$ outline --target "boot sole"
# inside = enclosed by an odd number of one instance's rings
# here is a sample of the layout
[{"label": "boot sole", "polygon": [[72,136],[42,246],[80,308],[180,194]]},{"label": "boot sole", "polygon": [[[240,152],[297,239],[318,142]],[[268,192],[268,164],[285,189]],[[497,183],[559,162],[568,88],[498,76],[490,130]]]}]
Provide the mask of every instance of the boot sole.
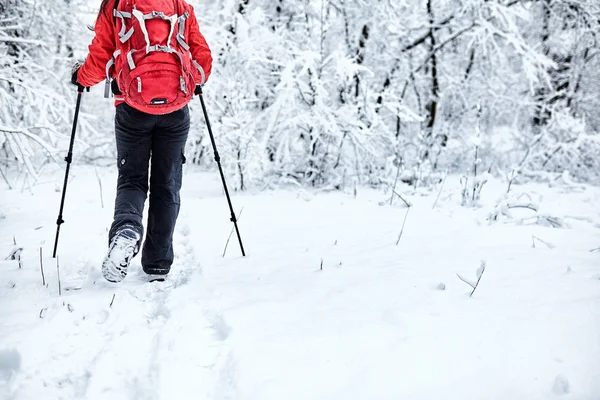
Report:
[{"label": "boot sole", "polygon": [[127,275],[128,266],[136,251],[138,242],[136,239],[122,238],[116,240],[112,245],[102,264],[102,276],[108,281],[112,283],[119,283],[123,281]]}]

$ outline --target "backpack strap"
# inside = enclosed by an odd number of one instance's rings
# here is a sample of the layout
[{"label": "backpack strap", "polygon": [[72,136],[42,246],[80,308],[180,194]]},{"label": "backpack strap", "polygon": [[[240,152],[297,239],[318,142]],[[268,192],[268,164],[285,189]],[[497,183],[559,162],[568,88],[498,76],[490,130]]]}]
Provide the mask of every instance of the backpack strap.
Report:
[{"label": "backpack strap", "polygon": [[197,68],[201,75],[202,80],[200,84],[202,87],[206,81],[205,71],[203,69],[199,63],[194,59],[192,59],[192,61],[196,68]]},{"label": "backpack strap", "polygon": [[[184,66],[183,68],[184,62],[183,57],[181,53],[172,47],[159,45],[154,45],[146,48],[146,53],[157,52],[162,52],[172,54],[179,58],[182,69],[182,74],[180,78],[181,88],[184,93],[187,93],[184,76],[185,76]],[[127,59],[130,70],[133,70],[137,67],[133,59],[133,54],[138,51],[134,49],[127,53]],[[204,78],[204,74],[202,70],[202,74]],[[197,65],[197,67],[202,68]]]},{"label": "backpack strap", "polygon": [[170,22],[170,33],[167,42],[167,47],[170,48],[170,44],[175,30],[175,26],[178,21],[178,16],[175,14],[171,16],[167,16],[162,12],[152,11],[151,13],[145,14],[138,10],[134,9],[131,16],[135,17],[138,21],[141,29],[144,35],[146,42],[146,52],[149,53],[152,46],[150,42],[149,34],[146,25],[146,20],[150,20],[158,18],[166,21]]},{"label": "backpack strap", "polygon": [[178,18],[179,30],[177,38],[177,40],[180,45],[184,50],[189,51],[190,47],[187,43],[185,39],[185,32],[186,22],[189,17],[189,13],[186,11],[185,13]]},{"label": "backpack strap", "polygon": [[134,70],[136,67],[135,63],[133,59],[133,54],[138,50],[132,49],[131,51],[127,53],[127,59],[130,70]]},{"label": "backpack strap", "polygon": [[[178,18],[179,27],[179,31],[177,36],[177,40],[180,46],[186,51],[190,51],[190,46],[186,41],[185,34],[186,22],[190,15],[188,11],[187,11]],[[192,62],[199,72],[201,76],[202,80],[201,85],[204,85],[205,81],[206,81],[205,72],[201,66],[196,60],[192,58]],[[192,55],[190,52],[190,58]]]},{"label": "backpack strap", "polygon": [[110,76],[110,70],[115,64],[117,57],[121,54],[121,50],[119,49],[113,53],[113,56],[109,61],[106,66],[106,80],[104,98],[109,98],[110,94],[111,79]]},{"label": "backpack strap", "polygon": [[[179,45],[186,51],[190,51],[190,46],[186,41],[185,34],[186,22],[190,15],[187,11],[181,16],[175,14],[171,16],[167,16],[164,12],[153,11],[149,13],[145,14],[134,8],[133,12],[121,11],[114,8],[113,17],[121,19],[122,25],[119,33],[120,43],[126,43],[133,35],[135,31],[133,25],[127,32],[126,27],[126,20],[133,20],[134,18],[138,21],[146,42],[146,53],[157,52],[162,52],[172,54],[180,59],[182,70],[182,75],[180,79],[182,91],[187,94],[186,82],[185,81],[184,59],[181,53],[171,46],[171,42],[175,33],[176,24],[178,24],[178,29],[176,39]],[[151,43],[149,33],[145,22],[153,19],[161,19],[170,22],[170,32],[166,46]],[[122,51],[118,49],[106,66],[106,81],[105,98],[109,97],[111,84],[110,71],[116,63],[116,59],[121,55]],[[134,53],[139,50],[133,49],[127,53],[126,58],[130,70],[137,68],[133,58]],[[197,61],[192,59],[193,63],[200,73],[202,78],[202,85],[205,81],[205,72]]]},{"label": "backpack strap", "polygon": [[120,32],[119,31],[120,40],[123,44],[124,43],[131,38],[134,32],[134,28],[132,26],[130,30],[126,32],[126,27],[125,20],[128,19],[132,19],[132,14],[128,12],[120,11],[116,9],[115,9],[113,14],[115,18],[120,18],[122,22],[122,26]]}]

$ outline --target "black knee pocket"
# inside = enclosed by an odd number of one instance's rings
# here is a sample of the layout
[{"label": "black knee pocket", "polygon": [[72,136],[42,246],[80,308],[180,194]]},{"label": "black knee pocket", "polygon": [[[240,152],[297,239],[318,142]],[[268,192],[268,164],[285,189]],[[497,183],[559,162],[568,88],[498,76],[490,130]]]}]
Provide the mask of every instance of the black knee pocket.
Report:
[{"label": "black knee pocket", "polygon": [[148,158],[138,152],[123,152],[118,155],[118,168],[121,175],[126,177],[143,175],[147,175],[148,166],[148,162],[146,161]]},{"label": "black knee pocket", "polygon": [[121,173],[124,173],[131,172],[134,167],[132,164],[133,164],[133,159],[128,152],[124,152],[119,154],[118,155],[118,168]]}]

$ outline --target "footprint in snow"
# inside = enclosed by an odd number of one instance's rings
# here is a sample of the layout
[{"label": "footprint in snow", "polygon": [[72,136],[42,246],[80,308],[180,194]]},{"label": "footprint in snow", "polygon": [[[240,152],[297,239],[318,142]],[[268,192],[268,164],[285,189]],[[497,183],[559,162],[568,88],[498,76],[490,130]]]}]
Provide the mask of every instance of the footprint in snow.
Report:
[{"label": "footprint in snow", "polygon": [[558,395],[564,395],[569,393],[570,391],[570,385],[568,379],[563,375],[558,375],[555,379],[553,386],[553,392]]},{"label": "footprint in snow", "polygon": [[16,350],[12,349],[10,350],[0,350],[0,381],[4,380],[6,381],[10,380],[13,375],[20,370],[21,362],[21,354]]}]

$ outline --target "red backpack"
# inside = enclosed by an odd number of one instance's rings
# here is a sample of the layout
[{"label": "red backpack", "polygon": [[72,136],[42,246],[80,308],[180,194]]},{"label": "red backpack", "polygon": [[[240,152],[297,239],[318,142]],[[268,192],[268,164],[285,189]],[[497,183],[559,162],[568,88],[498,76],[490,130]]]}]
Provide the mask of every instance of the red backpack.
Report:
[{"label": "red backpack", "polygon": [[110,74],[113,67],[117,83],[126,103],[137,110],[154,115],[167,114],[178,110],[188,104],[194,95],[195,81],[192,72],[194,65],[189,46],[186,42],[186,21],[189,15],[182,0],[121,0],[114,13],[118,35],[117,48],[112,60],[106,65],[107,79],[106,98],[110,84]]}]

